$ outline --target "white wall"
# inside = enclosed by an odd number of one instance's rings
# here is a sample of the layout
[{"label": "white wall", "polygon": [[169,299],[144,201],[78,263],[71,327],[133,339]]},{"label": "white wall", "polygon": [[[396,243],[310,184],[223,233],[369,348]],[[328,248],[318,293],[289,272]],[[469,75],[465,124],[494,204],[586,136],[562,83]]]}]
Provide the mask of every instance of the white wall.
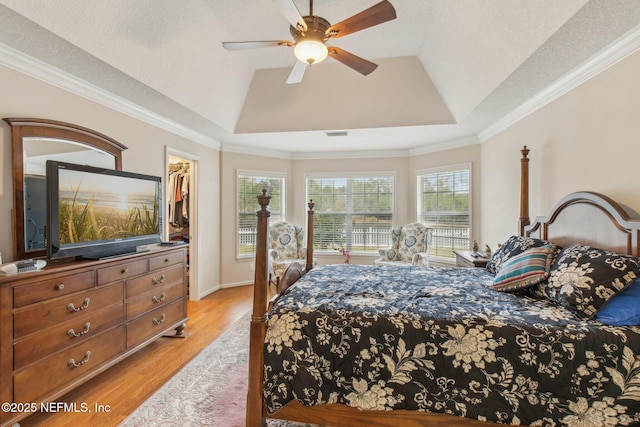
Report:
[{"label": "white wall", "polygon": [[586,190],[600,192],[640,213],[640,179],[639,175],[640,139],[640,52],[636,52],[616,65],[527,117],[481,145],[482,235],[487,242],[502,242],[512,234],[516,234],[519,211],[520,150],[524,144],[530,148],[530,217],[547,214],[558,200],[570,192]]},{"label": "white wall", "polygon": [[[205,262],[199,262],[198,273],[201,295],[219,287],[219,255],[220,250],[219,227],[219,164],[220,152],[127,116],[89,100],[0,65],[0,81],[2,85],[2,95],[0,99],[0,117],[29,117],[63,121],[83,126],[107,135],[128,147],[123,154],[123,170],[165,177],[165,147],[168,146],[197,155],[200,159],[197,180],[201,190],[198,202],[198,216],[201,223],[200,232],[206,234],[205,238],[200,238],[198,248],[193,248]],[[13,205],[10,126],[1,120],[0,145],[0,163],[1,167],[0,182],[0,250],[4,262],[12,261],[13,257],[12,209]]]}]

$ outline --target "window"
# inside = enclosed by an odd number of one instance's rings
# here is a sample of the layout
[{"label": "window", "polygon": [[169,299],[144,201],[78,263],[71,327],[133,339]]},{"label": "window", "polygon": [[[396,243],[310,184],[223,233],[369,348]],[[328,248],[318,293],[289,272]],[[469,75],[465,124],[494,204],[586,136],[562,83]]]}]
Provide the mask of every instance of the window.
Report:
[{"label": "window", "polygon": [[469,250],[471,216],[470,165],[457,165],[457,166],[419,172],[417,179],[418,199],[418,220],[433,228],[433,236],[430,256],[449,258],[454,258],[453,249]]},{"label": "window", "polygon": [[314,250],[334,252],[341,247],[354,253],[377,254],[378,248],[391,246],[390,233],[392,223],[394,178],[391,174],[375,175],[351,175],[331,176],[307,175],[306,182],[307,199],[314,200]]},{"label": "window", "polygon": [[250,257],[255,255],[257,224],[256,212],[261,208],[256,197],[261,194],[263,189],[267,189],[267,194],[271,196],[269,207],[271,213],[270,223],[284,221],[284,187],[285,181],[284,174],[239,170],[237,176],[237,257]]}]

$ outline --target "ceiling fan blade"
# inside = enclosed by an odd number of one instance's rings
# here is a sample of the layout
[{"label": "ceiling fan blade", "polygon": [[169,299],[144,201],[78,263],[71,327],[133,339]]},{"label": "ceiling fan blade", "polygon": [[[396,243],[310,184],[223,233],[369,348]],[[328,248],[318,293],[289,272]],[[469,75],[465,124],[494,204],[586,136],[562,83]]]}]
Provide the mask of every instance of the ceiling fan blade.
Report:
[{"label": "ceiling fan blade", "polygon": [[301,82],[303,78],[304,74],[306,70],[309,65],[297,60],[292,69],[286,81],[286,84],[296,84]]},{"label": "ceiling fan blade", "polygon": [[231,42],[223,42],[222,44],[224,48],[230,51],[249,49],[258,48],[270,47],[285,46],[290,46],[293,44],[289,41],[285,40],[273,40],[271,41],[253,41]]},{"label": "ceiling fan blade", "polygon": [[339,38],[370,27],[395,19],[397,16],[394,8],[389,1],[385,0],[349,18],[334,25],[327,29],[326,35],[331,38]]},{"label": "ceiling fan blade", "polygon": [[329,46],[328,49],[328,56],[357,71],[363,75],[367,75],[374,71],[378,66],[378,65],[355,55],[337,47]]},{"label": "ceiling fan blade", "polygon": [[300,30],[305,31],[307,30],[307,25],[294,3],[293,0],[274,0],[274,1],[282,13],[292,26],[293,27]]}]

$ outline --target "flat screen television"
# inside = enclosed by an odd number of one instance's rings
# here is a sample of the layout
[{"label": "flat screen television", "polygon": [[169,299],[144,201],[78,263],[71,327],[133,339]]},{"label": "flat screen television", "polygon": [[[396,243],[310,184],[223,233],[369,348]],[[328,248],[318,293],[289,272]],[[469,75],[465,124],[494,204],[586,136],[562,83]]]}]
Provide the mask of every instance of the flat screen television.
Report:
[{"label": "flat screen television", "polygon": [[48,259],[73,257],[77,258],[98,259],[121,255],[141,250],[141,246],[162,242],[162,186],[160,177],[135,173],[55,161],[47,161],[46,168],[47,217],[46,238],[47,255]]}]

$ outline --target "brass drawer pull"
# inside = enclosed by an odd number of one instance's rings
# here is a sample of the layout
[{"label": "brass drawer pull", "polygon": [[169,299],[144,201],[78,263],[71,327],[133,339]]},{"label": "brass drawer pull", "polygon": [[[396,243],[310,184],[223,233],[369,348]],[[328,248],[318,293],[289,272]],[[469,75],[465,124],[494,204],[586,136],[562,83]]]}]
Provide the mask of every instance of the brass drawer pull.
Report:
[{"label": "brass drawer pull", "polygon": [[73,303],[68,304],[68,306],[67,307],[70,312],[78,312],[85,309],[89,308],[90,298],[86,298],[82,306],[76,308]]},{"label": "brass drawer pull", "polygon": [[129,272],[129,268],[125,268],[120,271],[122,272],[120,273],[125,274]]},{"label": "brass drawer pull", "polygon": [[64,289],[65,285],[62,283],[60,284],[59,284],[55,286],[55,290],[56,290],[60,291]]},{"label": "brass drawer pull", "polygon": [[158,303],[164,301],[166,297],[165,293],[163,292],[159,298],[155,296],[152,297],[152,300],[154,303]]},{"label": "brass drawer pull", "polygon": [[76,333],[74,329],[73,328],[68,331],[67,334],[71,337],[78,337],[85,334],[89,332],[90,326],[90,322],[86,322],[84,326],[84,327],[83,331]]},{"label": "brass drawer pull", "polygon": [[164,322],[166,317],[164,313],[163,313],[160,318],[159,320],[154,317],[152,321],[154,325],[158,325]]},{"label": "brass drawer pull", "polygon": [[164,282],[166,278],[164,274],[158,279],[155,277],[152,278],[152,283],[155,285],[160,284]]},{"label": "brass drawer pull", "polygon": [[80,361],[76,363],[74,359],[73,358],[69,360],[67,364],[71,368],[76,368],[81,366],[87,363],[88,362],[91,355],[91,351],[87,351],[84,356],[83,360]]}]

